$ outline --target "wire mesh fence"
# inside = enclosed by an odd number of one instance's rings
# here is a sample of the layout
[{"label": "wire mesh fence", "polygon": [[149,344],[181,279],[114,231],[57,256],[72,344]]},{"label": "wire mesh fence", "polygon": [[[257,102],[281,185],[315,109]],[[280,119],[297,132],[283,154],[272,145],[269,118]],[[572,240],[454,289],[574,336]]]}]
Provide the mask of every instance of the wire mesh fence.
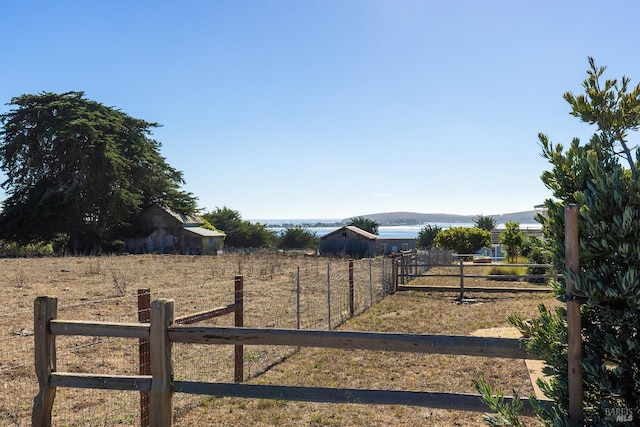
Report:
[{"label": "wire mesh fence", "polygon": [[[94,320],[114,322],[139,322],[137,289],[150,288],[151,299],[168,298],[176,300],[176,318],[234,302],[234,275],[244,276],[244,327],[332,329],[381,300],[392,286],[392,260],[379,258],[354,261],[350,272],[349,260],[294,256],[278,253],[256,253],[206,257],[149,255],[93,258],[65,258],[22,260],[1,260],[5,271],[20,271],[15,276],[5,275],[3,286],[11,295],[0,303],[0,380],[4,391],[0,395],[0,425],[30,426],[31,407],[38,388],[33,366],[33,300],[39,295],[57,295],[59,300],[58,318],[69,320]],[[141,392],[131,392],[58,388],[53,414],[53,425],[76,426],[140,425]],[[67,372],[134,375],[140,372],[140,344],[137,339],[63,336],[57,338],[57,370]],[[176,379],[231,382],[234,378],[233,346],[174,345],[174,362]],[[296,352],[295,347],[249,346],[244,351],[244,379],[254,377]],[[177,395],[175,401],[175,419],[178,426],[183,415],[203,405],[202,396]],[[207,320],[199,325],[234,326],[233,314]]]}]

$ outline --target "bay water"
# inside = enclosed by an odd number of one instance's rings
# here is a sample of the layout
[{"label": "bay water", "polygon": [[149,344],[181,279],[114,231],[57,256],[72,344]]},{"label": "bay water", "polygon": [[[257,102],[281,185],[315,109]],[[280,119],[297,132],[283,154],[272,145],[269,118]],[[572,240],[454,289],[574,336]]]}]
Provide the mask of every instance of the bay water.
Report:
[{"label": "bay water", "polygon": [[[413,238],[417,238],[421,229],[428,225],[437,226],[443,229],[454,227],[473,227],[475,223],[428,223],[430,224],[410,225],[385,225],[379,226],[378,238],[392,238],[396,239]],[[319,238],[342,227],[342,225],[322,226],[316,224],[323,223],[330,223],[335,222],[330,220],[269,220],[267,221],[256,221],[268,226],[269,229],[279,234],[287,228],[283,225],[292,226],[301,225],[309,231],[315,233]],[[539,230],[542,226],[536,222],[531,224],[521,224],[520,228],[524,230],[528,229]],[[497,229],[504,229],[504,224],[498,224]]]}]

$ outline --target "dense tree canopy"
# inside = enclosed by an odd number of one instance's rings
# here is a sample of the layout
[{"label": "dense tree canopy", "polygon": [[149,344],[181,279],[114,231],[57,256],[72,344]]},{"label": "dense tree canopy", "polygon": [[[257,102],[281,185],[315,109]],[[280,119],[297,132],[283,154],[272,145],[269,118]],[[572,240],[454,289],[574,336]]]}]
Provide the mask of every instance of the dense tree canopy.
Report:
[{"label": "dense tree canopy", "polygon": [[75,253],[99,252],[103,245],[118,236],[118,232],[142,209],[154,203],[163,204],[183,213],[193,213],[196,209],[196,198],[190,193],[181,191],[180,187],[184,182],[182,173],[169,165],[159,152],[160,143],[150,138],[151,131],[157,124],[134,118],[116,109],[85,98],[83,92],[69,92],[64,94],[46,93],[14,97],[10,103],[14,108],[0,116],[0,167],[7,176],[1,187],[8,193],[0,218],[0,238],[21,242],[44,241],[66,236],[71,251]]},{"label": "dense tree canopy", "polygon": [[239,211],[226,207],[217,208],[213,211],[200,215],[205,219],[211,223],[214,227],[226,233],[225,246],[236,248],[255,248],[268,247],[275,244],[276,236],[273,232],[267,229],[265,225],[252,223],[243,219]]},{"label": "dense tree canopy", "polygon": [[419,231],[417,239],[417,248],[430,249],[432,246],[435,238],[440,231],[442,231],[442,228],[436,225],[427,224]]},{"label": "dense tree canopy", "polygon": [[454,251],[459,254],[469,255],[474,253],[483,247],[491,245],[491,232],[474,227],[453,227],[448,229],[442,230],[435,237],[433,244],[438,247]]},{"label": "dense tree canopy", "polygon": [[314,249],[318,247],[320,240],[316,233],[307,229],[302,226],[294,226],[292,227],[288,227],[280,234],[280,247],[284,249]]},{"label": "dense tree canopy", "polygon": [[354,226],[362,230],[378,236],[378,232],[379,225],[376,221],[362,216],[357,217],[351,218],[348,224],[350,226]]}]

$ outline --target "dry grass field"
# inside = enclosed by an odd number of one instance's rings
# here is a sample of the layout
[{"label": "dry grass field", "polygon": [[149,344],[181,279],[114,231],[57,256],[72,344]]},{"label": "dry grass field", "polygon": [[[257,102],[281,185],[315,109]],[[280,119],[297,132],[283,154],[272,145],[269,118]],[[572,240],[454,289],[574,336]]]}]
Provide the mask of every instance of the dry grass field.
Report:
[{"label": "dry grass field", "polygon": [[[175,300],[177,317],[233,302],[233,276],[240,273],[245,277],[245,326],[296,328],[296,280],[302,282],[301,328],[327,329],[326,291],[327,273],[331,279],[332,324],[345,320],[346,261],[275,254],[256,254],[209,257],[144,255],[82,258],[0,259],[1,285],[4,290],[0,311],[0,426],[30,425],[31,404],[37,391],[33,365],[33,300],[40,295],[58,296],[60,319],[137,321],[136,289],[151,288],[152,298],[171,298]],[[471,380],[481,376],[510,393],[514,388],[527,397],[532,391],[524,361],[489,358],[315,349],[245,347],[245,378],[252,383],[308,386],[462,392],[475,393]],[[356,263],[356,293],[361,314],[341,325],[339,329],[421,333],[471,334],[479,329],[505,326],[508,313],[536,316],[538,303],[555,304],[551,296],[528,294],[473,294],[476,304],[454,304],[455,293],[401,292],[387,297],[364,312],[368,302],[382,297],[382,275],[386,267],[364,263]],[[176,395],[175,426],[314,425],[345,426],[402,425],[480,426],[482,415],[404,406],[374,406],[351,404],[327,404]],[[54,411],[54,426],[84,426],[137,425],[139,393],[58,389]],[[58,367],[59,371],[135,374],[139,366],[136,340],[58,337]],[[231,382],[233,374],[232,349],[227,346],[175,346],[175,376],[180,379]],[[456,278],[430,278],[417,280],[437,284],[457,284]],[[207,323],[231,326],[232,316],[225,316]],[[468,279],[469,285],[496,285],[484,279]]]}]

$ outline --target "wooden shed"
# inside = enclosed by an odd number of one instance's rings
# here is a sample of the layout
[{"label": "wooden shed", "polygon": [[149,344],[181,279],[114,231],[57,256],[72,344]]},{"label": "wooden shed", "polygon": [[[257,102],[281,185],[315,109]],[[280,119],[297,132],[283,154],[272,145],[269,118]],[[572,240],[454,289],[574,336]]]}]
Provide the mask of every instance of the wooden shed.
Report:
[{"label": "wooden shed", "polygon": [[141,213],[138,222],[140,226],[140,235],[124,238],[124,251],[131,253],[170,253],[193,254],[215,254],[222,251],[225,234],[219,231],[199,227],[205,223],[200,218],[194,215],[187,215],[181,214],[165,206],[154,205]]},{"label": "wooden shed", "polygon": [[327,255],[346,256],[354,258],[360,258],[373,257],[375,253],[377,236],[354,226],[344,226],[320,238],[320,255]]},{"label": "wooden shed", "polygon": [[200,227],[185,227],[183,230],[183,246],[185,249],[184,253],[190,254],[215,255],[222,252],[224,243],[225,234],[219,231],[207,229]]}]

